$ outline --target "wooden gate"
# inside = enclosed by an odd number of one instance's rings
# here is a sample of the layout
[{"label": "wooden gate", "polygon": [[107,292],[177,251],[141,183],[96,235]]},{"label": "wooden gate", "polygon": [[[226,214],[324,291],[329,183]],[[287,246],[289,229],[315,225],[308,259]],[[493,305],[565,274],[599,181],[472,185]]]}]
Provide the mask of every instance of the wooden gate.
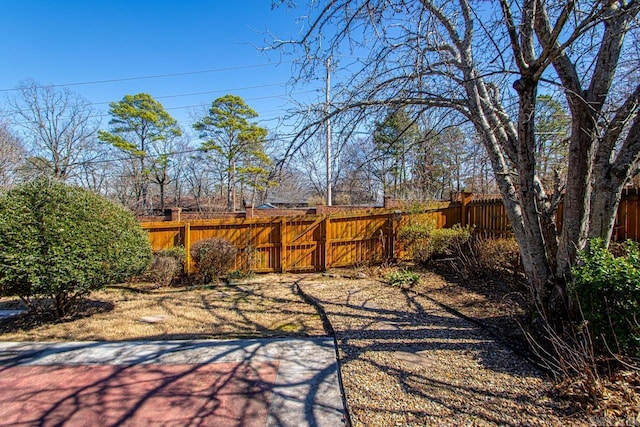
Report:
[{"label": "wooden gate", "polygon": [[326,241],[325,217],[321,216],[306,216],[302,217],[282,217],[282,247],[283,252],[281,268],[282,272],[289,271],[319,271],[324,269],[326,257],[325,253]]}]

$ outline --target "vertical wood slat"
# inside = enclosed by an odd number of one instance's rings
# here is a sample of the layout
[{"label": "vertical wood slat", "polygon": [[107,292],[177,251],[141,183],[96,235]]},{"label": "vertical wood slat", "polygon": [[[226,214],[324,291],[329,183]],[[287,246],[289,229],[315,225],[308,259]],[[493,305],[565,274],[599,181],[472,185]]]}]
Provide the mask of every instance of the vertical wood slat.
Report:
[{"label": "vertical wood slat", "polygon": [[187,274],[191,274],[195,273],[195,265],[193,262],[192,257],[190,252],[191,244],[191,236],[190,223],[184,223],[184,241],[183,239],[185,250],[185,266]]},{"label": "vertical wood slat", "polygon": [[326,217],[323,222],[324,228],[324,265],[326,269],[328,266],[332,265],[331,261],[332,257],[331,231],[331,221],[330,217]]},{"label": "vertical wood slat", "polygon": [[[512,236],[512,230],[501,198],[487,199],[472,200],[467,207],[467,224],[473,226],[477,232],[481,232],[489,237],[507,237]],[[622,192],[622,197],[617,214],[613,235],[613,239],[617,241],[630,240],[640,241],[640,194],[638,189],[627,189]],[[561,226],[563,207],[561,203],[556,217],[558,226]]]},{"label": "vertical wood slat", "polygon": [[[639,235],[639,227],[638,206],[637,200],[634,200],[633,203],[627,203],[627,223],[625,227],[625,232],[626,238],[633,239],[637,240]],[[631,200],[628,201],[631,202]]]}]

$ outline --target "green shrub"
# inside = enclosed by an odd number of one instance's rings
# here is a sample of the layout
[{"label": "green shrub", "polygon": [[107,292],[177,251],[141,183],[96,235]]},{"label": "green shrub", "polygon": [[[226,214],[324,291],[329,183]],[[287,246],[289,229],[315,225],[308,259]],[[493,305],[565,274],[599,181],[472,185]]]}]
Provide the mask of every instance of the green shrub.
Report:
[{"label": "green shrub", "polygon": [[640,329],[638,315],[640,311],[640,251],[636,242],[628,241],[624,244],[624,255],[616,257],[607,249],[601,239],[594,239],[589,242],[589,247],[579,253],[578,262],[572,271],[574,280],[572,286],[585,319],[588,323],[596,341],[603,351],[605,342],[611,349],[636,357],[640,356]]},{"label": "green shrub", "polygon": [[184,273],[186,254],[184,247],[180,246],[159,251],[153,255],[153,262],[149,270],[150,276],[154,283],[160,286],[169,286],[181,277]]},{"label": "green shrub", "polygon": [[228,240],[217,238],[210,238],[197,241],[191,247],[190,252],[197,269],[197,274],[196,278],[203,283],[209,283],[220,278],[220,277],[228,272],[234,267],[237,253],[237,249]]},{"label": "green shrub", "polygon": [[395,286],[399,286],[412,285],[418,282],[420,278],[419,274],[406,269],[393,271],[389,276],[388,280],[390,285]]},{"label": "green shrub", "polygon": [[400,228],[398,232],[398,237],[404,249],[407,253],[414,261],[422,263],[427,261],[430,246],[429,244],[429,240],[435,228],[435,223],[431,222],[423,223],[414,223]]},{"label": "green shrub", "polygon": [[471,235],[471,229],[469,226],[463,227],[456,225],[450,228],[436,229],[434,224],[430,223],[424,224],[415,224],[403,227],[399,230],[398,237],[413,260],[419,263],[425,263],[435,258],[454,255],[459,251],[460,247],[470,239]]},{"label": "green shrub", "polygon": [[431,236],[431,249],[433,253],[433,256],[450,256],[456,254],[461,245],[469,241],[471,234],[471,229],[469,226],[463,227],[459,225],[455,225],[451,228],[435,229]]},{"label": "green shrub", "polygon": [[398,238],[403,241],[410,243],[422,239],[428,239],[431,235],[435,229],[435,223],[431,222],[425,223],[417,223],[408,225],[400,228],[398,232]]},{"label": "green shrub", "polygon": [[74,307],[78,299],[109,284],[123,281],[146,270],[151,258],[151,250],[148,237],[132,214],[122,207],[86,190],[45,179],[40,179],[15,188],[0,196],[0,294],[6,296],[17,296],[23,299],[31,309],[52,309],[58,317],[68,314]]}]

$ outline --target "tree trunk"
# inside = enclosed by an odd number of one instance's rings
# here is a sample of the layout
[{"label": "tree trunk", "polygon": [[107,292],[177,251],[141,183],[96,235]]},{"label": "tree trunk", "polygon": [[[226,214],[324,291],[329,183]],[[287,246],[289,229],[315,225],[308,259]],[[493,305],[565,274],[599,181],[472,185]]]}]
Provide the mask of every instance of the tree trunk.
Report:
[{"label": "tree trunk", "polygon": [[519,245],[527,247],[526,254],[528,259],[524,263],[527,267],[529,280],[532,286],[534,300],[539,307],[546,311],[548,307],[549,289],[553,280],[547,255],[547,250],[540,216],[544,209],[539,202],[539,190],[536,185],[535,128],[535,110],[537,94],[537,84],[531,76],[524,76],[513,84],[519,94],[518,139],[516,145],[518,180],[518,199],[521,205],[523,228],[523,240],[518,240]]},{"label": "tree trunk", "polygon": [[165,207],[165,180],[163,180],[159,182],[160,197],[160,207],[162,214],[163,215],[164,215]]},{"label": "tree trunk", "polygon": [[616,214],[620,203],[623,184],[617,185],[613,182],[603,182],[595,185],[594,193],[591,199],[591,205],[590,209],[592,214],[590,219],[591,221],[589,229],[589,238],[602,238],[607,246],[612,236],[615,223]]},{"label": "tree trunk", "polygon": [[236,169],[234,160],[229,160],[228,166],[229,170],[228,175],[227,201],[227,212],[235,212],[235,201]]},{"label": "tree trunk", "polygon": [[578,250],[584,248],[587,240],[590,208],[591,188],[591,178],[593,154],[593,143],[596,136],[594,130],[595,124],[586,108],[574,106],[572,113],[573,119],[571,134],[571,140],[568,157],[568,174],[564,202],[562,228],[560,238],[556,271],[557,277],[570,278],[570,270]]},{"label": "tree trunk", "polygon": [[[593,193],[591,201],[591,213],[589,231],[589,238],[599,237],[603,239],[607,245],[611,239],[623,188],[631,177],[637,166],[640,149],[640,116],[636,115],[622,144],[620,144],[621,133],[624,128],[623,124],[637,107],[640,97],[640,85],[638,85],[634,93],[617,111],[604,134],[600,139],[594,162],[593,181]],[[617,144],[622,145],[614,160],[611,154]]]}]

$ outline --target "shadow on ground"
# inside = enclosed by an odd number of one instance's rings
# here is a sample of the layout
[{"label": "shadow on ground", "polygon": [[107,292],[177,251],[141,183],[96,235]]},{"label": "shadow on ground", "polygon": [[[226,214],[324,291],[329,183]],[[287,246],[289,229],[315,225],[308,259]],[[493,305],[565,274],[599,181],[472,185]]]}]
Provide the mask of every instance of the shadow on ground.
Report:
[{"label": "shadow on ground", "polygon": [[337,381],[335,354],[332,340],[319,338],[304,340],[262,340],[159,342],[30,344],[18,343],[0,343],[0,405],[4,414],[0,425],[190,425],[242,426],[267,425],[298,426],[331,426],[342,424],[343,412]]},{"label": "shadow on ground", "polygon": [[392,424],[406,425],[414,423],[427,424],[517,425],[546,422],[560,422],[561,415],[545,395],[548,385],[542,373],[476,325],[462,318],[453,315],[427,298],[410,290],[387,286],[374,281],[345,280],[338,284],[317,279],[302,280],[299,284],[304,293],[315,300],[325,311],[334,329],[338,341],[344,384],[351,415],[355,425]]},{"label": "shadow on ground", "polygon": [[[95,299],[83,302],[77,315],[58,320],[45,313],[25,313],[12,319],[0,320],[0,340],[13,341],[110,340],[173,339],[288,337],[321,336],[325,333],[317,313],[294,292],[292,282],[260,284],[220,285],[187,290],[163,289],[142,292],[132,291],[127,287],[112,288],[104,292],[95,293]],[[140,320],[151,317],[161,319],[156,322],[145,322]]]}]

